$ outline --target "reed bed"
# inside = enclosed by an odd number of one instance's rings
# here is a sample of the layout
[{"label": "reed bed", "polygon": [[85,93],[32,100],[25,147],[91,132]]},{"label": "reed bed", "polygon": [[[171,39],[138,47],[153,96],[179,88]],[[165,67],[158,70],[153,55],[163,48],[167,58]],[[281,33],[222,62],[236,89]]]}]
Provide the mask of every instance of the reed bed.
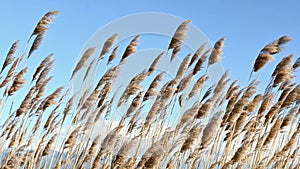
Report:
[{"label": "reed bed", "polygon": [[[29,79],[25,76],[33,65],[27,65],[27,60],[34,56],[34,51],[38,50],[55,16],[60,13],[56,11],[49,11],[38,22],[23,50],[19,49],[19,40],[12,44],[2,64],[0,88],[2,93],[1,104],[0,152],[1,156],[0,166],[4,169],[67,168],[73,169],[98,168],[128,169],[139,168],[184,168],[189,169],[220,168],[300,168],[299,155],[299,138],[300,133],[299,114],[300,86],[295,79],[297,70],[300,66],[300,59],[293,60],[292,54],[283,58],[274,69],[269,79],[267,86],[260,85],[259,78],[251,78],[252,74],[263,70],[266,64],[278,57],[286,44],[293,39],[288,36],[282,36],[263,47],[259,52],[250,75],[248,86],[239,86],[238,81],[230,79],[230,72],[226,71],[216,84],[210,84],[206,69],[221,60],[225,38],[220,38],[211,49],[205,50],[206,43],[200,45],[198,50],[184,57],[175,76],[168,80],[165,72],[155,69],[162,57],[169,57],[168,61],[172,62],[180,54],[191,20],[184,21],[174,32],[166,51],[158,55],[145,69],[134,76],[126,86],[124,91],[112,90],[116,80],[127,59],[136,52],[141,35],[136,35],[121,54],[116,42],[119,33],[114,34],[101,46],[91,47],[85,51],[74,68],[68,84],[59,86],[54,91],[48,91],[47,87],[52,85],[50,73],[54,63],[54,55],[50,54],[41,61]],[[72,81],[80,72],[84,72],[83,85],[89,76],[92,67],[100,62],[105,62],[107,69],[95,84],[81,94],[72,93]],[[116,117],[116,111],[121,112],[121,118]],[[19,103],[14,97],[23,98]],[[109,122],[105,127],[103,121]],[[101,49],[99,54],[96,53],[97,49]],[[120,98],[115,96],[121,94]],[[100,130],[98,124],[102,125]]]}]

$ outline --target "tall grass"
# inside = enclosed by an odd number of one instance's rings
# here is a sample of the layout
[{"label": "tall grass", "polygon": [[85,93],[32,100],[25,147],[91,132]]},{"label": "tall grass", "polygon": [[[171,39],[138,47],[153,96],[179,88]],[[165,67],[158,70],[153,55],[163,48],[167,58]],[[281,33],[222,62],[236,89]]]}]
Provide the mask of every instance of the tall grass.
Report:
[{"label": "tall grass", "polygon": [[[140,35],[135,36],[125,50],[124,54],[119,54],[119,46],[114,45],[119,34],[114,34],[105,42],[103,47],[92,47],[86,50],[73,70],[70,79],[74,79],[80,71],[85,72],[82,84],[89,75],[91,67],[100,62],[106,62],[107,70],[100,78],[97,84],[85,91],[80,95],[72,93],[72,83],[58,87],[47,95],[47,86],[51,86],[51,78],[50,73],[54,62],[53,53],[46,57],[37,67],[31,79],[24,79],[28,69],[27,60],[34,56],[34,52],[41,44],[49,25],[58,13],[57,11],[50,11],[43,16],[36,26],[23,50],[19,50],[19,41],[13,43],[2,65],[0,89],[3,93],[1,105],[2,124],[0,131],[0,140],[1,168],[26,168],[30,169],[39,168],[69,168],[74,169],[95,168],[170,168],[300,168],[299,157],[299,136],[300,132],[299,113],[300,85],[295,80],[295,72],[300,65],[299,58],[294,63],[292,54],[283,58],[274,69],[267,86],[259,86],[265,90],[258,92],[259,78],[251,79],[252,72],[263,71],[264,66],[274,58],[292,38],[286,36],[282,36],[263,47],[257,56],[247,86],[240,87],[237,81],[229,80],[230,72],[225,72],[218,82],[207,88],[209,76],[202,69],[206,64],[206,69],[220,60],[222,55],[225,38],[219,39],[211,50],[204,50],[206,44],[202,44],[194,54],[188,54],[179,66],[176,76],[167,80],[165,73],[155,69],[162,57],[169,57],[170,63],[179,54],[185,38],[190,20],[183,22],[174,33],[169,45],[168,50],[160,54],[141,72],[133,77],[122,92],[118,90],[114,93],[112,89],[121,69],[131,55],[136,52],[139,41]],[[99,129],[98,124],[105,119],[111,123]],[[97,48],[102,48],[98,58],[91,59]],[[116,111],[123,113],[121,118],[116,118]],[[16,97],[23,98],[18,104]],[[172,56],[167,55],[168,51],[172,51]],[[23,90],[25,83],[29,88]],[[120,98],[115,97],[119,92]],[[173,118],[172,114],[178,116]]]}]

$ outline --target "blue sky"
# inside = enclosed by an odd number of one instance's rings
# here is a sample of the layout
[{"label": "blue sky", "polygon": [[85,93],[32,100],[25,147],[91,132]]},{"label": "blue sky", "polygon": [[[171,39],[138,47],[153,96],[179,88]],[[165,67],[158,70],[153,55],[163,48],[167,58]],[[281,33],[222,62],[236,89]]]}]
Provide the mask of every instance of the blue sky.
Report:
[{"label": "blue sky", "polygon": [[295,54],[296,59],[300,53],[300,35],[299,2],[295,0],[279,1],[278,0],[272,1],[234,1],[230,0],[226,1],[217,0],[207,1],[174,1],[168,0],[160,1],[156,0],[148,1],[99,1],[95,0],[83,1],[19,1],[13,0],[0,2],[0,51],[2,59],[12,43],[16,40],[21,40],[21,47],[28,38],[37,22],[46,11],[59,9],[60,13],[51,26],[39,51],[36,52],[28,64],[38,62],[47,55],[54,52],[56,61],[53,73],[57,77],[53,82],[59,85],[64,80],[69,77],[79,56],[81,49],[90,36],[100,28],[111,21],[130,14],[145,12],[162,12],[171,14],[186,19],[191,19],[193,24],[202,30],[213,43],[223,36],[227,37],[225,42],[224,53],[222,61],[225,69],[230,69],[230,77],[233,79],[238,79],[242,82],[246,82],[255,59],[260,49],[266,44],[282,35],[288,35],[292,37],[293,41],[289,43],[286,50],[281,54],[277,56],[277,60],[268,65],[261,75],[268,74],[272,71],[271,67],[276,63],[284,56],[291,53]]}]

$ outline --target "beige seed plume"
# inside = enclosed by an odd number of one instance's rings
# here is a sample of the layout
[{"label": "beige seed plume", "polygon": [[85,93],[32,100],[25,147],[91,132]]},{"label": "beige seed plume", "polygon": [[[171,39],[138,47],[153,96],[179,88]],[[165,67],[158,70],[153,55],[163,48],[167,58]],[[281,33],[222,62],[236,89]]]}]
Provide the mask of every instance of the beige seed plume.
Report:
[{"label": "beige seed plume", "polygon": [[128,124],[129,126],[127,132],[127,133],[131,133],[136,125],[137,124],[139,115],[141,114],[144,106],[143,104],[142,106],[140,106],[131,119]]},{"label": "beige seed plume", "polygon": [[35,91],[35,89],[36,88],[32,87],[25,97],[23,101],[22,101],[20,106],[17,110],[16,113],[16,117],[17,117],[23,114],[23,113],[27,113],[31,105],[31,100],[32,102],[33,95]]},{"label": "beige seed plume", "polygon": [[269,133],[263,143],[264,146],[266,146],[270,144],[272,140],[274,140],[277,136],[279,132],[280,127],[282,123],[282,119],[280,118],[278,118],[275,123],[272,127],[270,131],[269,132]]},{"label": "beige seed plume", "polygon": [[176,57],[181,50],[182,48],[182,46],[178,46],[174,48],[172,52],[170,62],[172,62]]},{"label": "beige seed plume", "polygon": [[145,78],[149,75],[148,71],[145,70],[143,71],[137,75],[133,78],[132,79],[130,83],[137,83],[138,84],[145,80]]},{"label": "beige seed plume", "polygon": [[191,54],[188,54],[181,63],[178,69],[177,73],[175,77],[175,79],[179,80],[182,79],[187,70],[188,66],[190,62],[191,56]]},{"label": "beige seed plume", "polygon": [[207,42],[204,42],[196,51],[193,56],[190,63],[189,64],[190,67],[195,61],[196,63],[196,59],[197,61],[201,55],[202,51],[204,50],[207,45]]},{"label": "beige seed plume", "polygon": [[68,114],[71,110],[73,106],[74,102],[74,97],[77,95],[75,94],[69,99],[68,100],[68,101],[63,111],[63,113],[62,124],[63,124]]},{"label": "beige seed plume", "polygon": [[291,64],[292,64],[293,59],[293,55],[291,53],[291,55],[284,57],[277,65],[275,69],[272,74],[273,79],[274,78],[273,82],[273,86],[271,87],[276,87],[282,82],[290,81],[294,76],[292,75],[294,70],[294,69]]},{"label": "beige seed plume", "polygon": [[194,67],[193,72],[194,75],[201,70],[203,63],[206,62],[206,61],[208,57],[208,55],[211,50],[209,48],[208,50],[204,52],[198,60]]},{"label": "beige seed plume", "polygon": [[46,13],[37,24],[31,36],[40,34],[44,34],[44,33],[48,28],[47,29],[48,24],[52,23],[53,22],[53,18],[60,13],[57,11],[50,11]]},{"label": "beige seed plume", "polygon": [[151,74],[155,71],[157,65],[161,58],[165,53],[166,52],[163,52],[159,54],[154,60],[150,66],[149,70],[148,68],[148,73]]},{"label": "beige seed plume", "polygon": [[125,117],[126,118],[130,117],[132,114],[134,112],[138,109],[142,102],[143,94],[143,92],[140,92],[133,100],[129,108],[128,109],[126,114]]},{"label": "beige seed plume", "polygon": [[177,47],[182,46],[182,44],[185,38],[186,38],[186,34],[189,28],[189,23],[190,25],[191,20],[187,20],[183,22],[182,22],[176,30],[173,36],[169,45],[168,50],[171,49],[173,49]]},{"label": "beige seed plume", "polygon": [[297,97],[300,93],[300,84],[298,85],[291,91],[289,93],[286,97],[282,105],[281,104],[281,108],[284,108],[290,106],[297,98]]},{"label": "beige seed plume", "polygon": [[157,75],[151,83],[149,87],[144,96],[143,101],[145,101],[149,99],[151,97],[159,95],[159,93],[157,89],[158,85],[159,87],[159,83],[163,78],[163,73],[161,73]]},{"label": "beige seed plume", "polygon": [[117,58],[117,54],[119,49],[119,46],[116,46],[113,50],[111,54],[108,59],[107,65],[111,64],[112,61]]},{"label": "beige seed plume", "polygon": [[[216,85],[213,85],[209,87],[204,94],[201,100],[201,103],[203,101],[210,96],[215,86]],[[211,102],[213,102],[212,98],[211,100],[210,98]]]},{"label": "beige seed plume", "polygon": [[34,40],[32,45],[29,51],[27,58],[29,58],[32,54],[32,53],[38,49],[42,42],[44,37],[44,33],[39,33],[41,34],[38,34]]},{"label": "beige seed plume", "polygon": [[178,91],[177,92],[179,93],[185,90],[189,85],[193,77],[192,71],[191,73],[190,73],[180,81],[177,88],[178,88]]},{"label": "beige seed plume", "polygon": [[73,146],[74,143],[75,145],[75,142],[79,133],[81,127],[76,127],[69,136],[67,140],[66,140],[64,144],[64,148],[69,148]]},{"label": "beige seed plume", "polygon": [[79,61],[76,66],[72,73],[71,80],[77,72],[82,68],[85,66],[87,66],[86,63],[86,62],[94,53],[96,49],[96,47],[92,47],[88,49],[84,52],[84,53]]},{"label": "beige seed plume", "polygon": [[51,137],[51,138],[46,145],[42,153],[42,156],[46,156],[50,154],[53,147],[53,143],[54,144],[57,137],[56,133],[55,135]]},{"label": "beige seed plume", "polygon": [[39,109],[43,110],[43,111],[47,109],[45,108],[47,108],[54,104],[57,104],[57,101],[55,99],[60,97],[60,95],[63,89],[63,87],[58,87],[60,88],[57,88],[54,92],[44,99],[44,100],[40,108]]},{"label": "beige seed plume", "polygon": [[289,65],[287,66],[286,67],[285,65],[284,70],[280,70],[280,72],[278,72],[278,73],[275,77],[274,81],[273,82],[273,87],[276,87],[282,83],[288,81],[292,80],[295,76],[293,74],[293,70],[291,66]]},{"label": "beige seed plume", "polygon": [[229,80],[228,78],[229,74],[229,73],[228,69],[222,76],[218,82],[214,90],[213,91],[214,94],[212,99],[214,100],[218,100],[218,97],[222,96],[220,95],[226,90],[224,90]]},{"label": "beige seed plume", "polygon": [[293,69],[295,70],[300,67],[300,57],[298,57],[296,61],[295,61],[293,65]]},{"label": "beige seed plume", "polygon": [[6,76],[4,80],[0,83],[0,88],[1,88],[8,84],[8,82],[10,82],[14,76],[15,74],[15,72],[18,66],[20,61],[23,59],[23,55],[21,56],[14,61],[12,65],[8,71]]},{"label": "beige seed plume", "polygon": [[45,129],[49,129],[47,128],[51,125],[50,124],[56,113],[52,112],[51,113],[49,117],[48,117],[43,128]]},{"label": "beige seed plume", "polygon": [[139,41],[140,35],[135,36],[134,38],[127,47],[121,59],[120,63],[124,61],[124,59],[125,59],[130,55],[136,52],[137,48],[136,50],[136,46],[140,45],[139,44]]},{"label": "beige seed plume", "polygon": [[[159,154],[164,154],[165,151],[166,151],[168,144],[171,140],[174,135],[174,131],[165,131],[161,138],[152,144],[151,145],[146,151],[141,158],[138,164],[138,168],[141,167],[143,167],[148,160],[152,157],[154,156],[152,155],[157,155],[156,151],[157,152],[158,151],[162,152]],[[160,151],[160,150],[164,150],[164,151]]]},{"label": "beige seed plume", "polygon": [[244,128],[242,128],[245,123],[247,119],[248,114],[247,113],[244,109],[242,113],[241,113],[236,121],[235,126],[233,133],[233,138],[234,138],[240,134],[240,131]]},{"label": "beige seed plume", "polygon": [[143,92],[139,92],[138,96],[137,94],[136,96],[131,103],[125,115],[122,119],[119,124],[122,125],[124,123],[125,119],[126,119],[132,116],[135,111],[139,108],[142,102],[143,96]]},{"label": "beige seed plume", "polygon": [[48,77],[50,78],[45,79],[41,84],[37,85],[36,86],[38,90],[37,95],[36,93],[34,100],[33,98],[33,102],[38,100],[41,99],[44,94],[46,89],[45,88],[47,84],[51,81],[52,77]]},{"label": "beige seed plume", "polygon": [[234,92],[237,92],[235,91],[239,89],[239,86],[236,85],[237,81],[236,79],[234,82],[232,82],[228,89],[226,94],[225,97],[227,100],[231,98],[233,96]]},{"label": "beige seed plume", "polygon": [[247,158],[246,156],[248,152],[250,147],[250,143],[245,143],[247,144],[243,144],[235,153],[231,160],[233,163],[242,163],[245,158]]},{"label": "beige seed plume", "polygon": [[283,58],[277,65],[275,69],[272,74],[272,76],[275,76],[280,72],[287,66],[288,66],[292,63],[293,59],[293,55],[294,56],[292,53],[291,55],[289,55]]},{"label": "beige seed plume", "polygon": [[264,47],[264,48],[260,51],[263,52],[269,53],[273,55],[274,54],[276,54],[282,51],[283,47],[283,45],[287,43],[292,40],[289,36],[285,35],[283,36],[282,36],[278,39],[271,42]]},{"label": "beige seed plume", "polygon": [[14,42],[11,47],[8,53],[4,62],[1,70],[0,73],[1,74],[6,67],[13,62],[15,58],[14,56],[16,52],[19,45],[19,41],[20,43],[19,39],[18,41]]},{"label": "beige seed plume", "polygon": [[131,139],[132,140],[125,141],[119,151],[118,151],[116,155],[116,159],[113,161],[114,165],[121,165],[121,166],[125,164],[126,160],[130,154],[131,151],[135,146],[138,142],[138,140],[140,137],[141,136],[137,136]]},{"label": "beige seed plume", "polygon": [[98,97],[101,92],[100,90],[93,90],[93,92],[87,97],[88,98],[84,100],[83,104],[81,109],[86,109],[91,107],[96,104],[97,100],[98,102]]},{"label": "beige seed plume", "polygon": [[52,61],[49,61],[41,71],[38,76],[36,82],[36,84],[35,82],[37,88],[44,83],[47,78],[47,76],[48,76],[50,72],[53,67],[54,63],[54,60],[50,60]]},{"label": "beige seed plume", "polygon": [[295,119],[297,111],[298,111],[299,107],[297,106],[292,108],[291,108],[288,113],[284,118],[280,127],[280,129],[284,129],[286,127]]},{"label": "beige seed plume", "polygon": [[197,118],[201,118],[205,117],[210,113],[213,106],[213,100],[209,99],[203,104],[202,104],[198,111],[197,116]]},{"label": "beige seed plume", "polygon": [[264,124],[266,124],[270,122],[274,117],[275,115],[281,111],[280,106],[282,105],[282,101],[278,101],[280,102],[277,102],[273,105],[265,116],[265,120]]},{"label": "beige seed plume", "polygon": [[196,102],[190,109],[186,110],[180,119],[180,120],[176,127],[176,131],[180,131],[178,130],[182,128],[186,125],[193,122],[195,118],[195,117],[197,114],[198,110],[201,105],[199,102]]},{"label": "beige seed plume", "polygon": [[206,147],[210,144],[214,137],[220,125],[222,120],[221,121],[221,116],[223,112],[221,111],[218,112],[214,115],[210,121],[205,127],[203,131],[202,137],[201,140],[201,148],[205,148]]},{"label": "beige seed plume", "polygon": [[109,132],[103,140],[101,144],[101,148],[100,150],[101,154],[103,154],[107,153],[110,149],[114,149],[114,147],[118,146],[119,142],[120,144],[120,139],[122,136],[121,129],[122,131],[123,126],[118,126],[113,129],[113,130]]},{"label": "beige seed plume", "polygon": [[10,96],[12,95],[22,87],[24,83],[25,85],[26,81],[24,77],[25,73],[26,73],[28,68],[27,67],[23,69],[17,74],[15,79],[11,87],[8,91],[8,95]]},{"label": "beige seed plume", "polygon": [[237,92],[233,93],[228,102],[227,107],[226,105],[226,110],[225,114],[223,118],[222,126],[224,126],[226,123],[231,114],[231,112],[233,109],[238,100],[240,95],[241,95],[242,91],[243,90],[238,90]]},{"label": "beige seed plume", "polygon": [[113,67],[112,67],[108,70],[106,72],[101,78],[98,83],[96,89],[99,90],[102,85],[116,78],[120,69],[120,67],[119,66],[115,66]]},{"label": "beige seed plume", "polygon": [[262,68],[269,62],[273,60],[274,60],[274,56],[270,54],[266,53],[260,53],[256,59],[253,69],[254,72],[256,72]]},{"label": "beige seed plume", "polygon": [[190,92],[188,97],[191,98],[195,95],[203,88],[205,83],[208,79],[208,76],[206,75],[204,75],[200,77],[194,85],[191,91],[192,92]]},{"label": "beige seed plume", "polygon": [[37,76],[44,68],[48,66],[49,63],[53,61],[52,57],[53,57],[54,54],[51,54],[47,56],[40,64],[37,68],[34,74],[33,75],[32,80],[30,81],[32,81],[36,80]]},{"label": "beige seed plume", "polygon": [[244,108],[249,112],[254,112],[257,108],[260,103],[263,99],[263,95],[259,94],[257,95],[256,95],[250,104],[247,104],[249,105]]},{"label": "beige seed plume", "polygon": [[211,65],[215,64],[217,62],[221,59],[221,56],[223,52],[222,49],[224,45],[225,37],[224,37],[220,39],[216,42],[212,51],[209,58],[208,66]]},{"label": "beige seed plume", "polygon": [[200,136],[201,132],[203,128],[200,124],[199,122],[198,124],[193,127],[189,132],[189,136],[188,137],[185,141],[182,147],[181,148],[180,152],[184,152],[187,151],[187,150],[192,148],[195,144],[197,140]]},{"label": "beige seed plume", "polygon": [[146,117],[146,122],[145,120],[144,127],[142,128],[149,129],[150,125],[151,125],[152,121],[156,116],[162,108],[162,106],[161,108],[162,102],[158,97],[151,107]]},{"label": "beige seed plume", "polygon": [[88,151],[88,153],[85,157],[83,161],[83,162],[87,162],[93,158],[97,153],[97,151],[99,143],[99,138],[101,137],[97,136],[93,141]]},{"label": "beige seed plume", "polygon": [[89,77],[90,72],[95,63],[96,59],[95,57],[89,64],[86,72],[84,76],[83,82],[84,81],[85,81],[87,77]]},{"label": "beige seed plume", "polygon": [[253,71],[256,72],[262,68],[269,62],[272,60],[274,60],[274,58],[273,54],[276,54],[281,51],[283,47],[282,46],[291,40],[291,38],[285,35],[274,41],[265,46],[260,52],[260,53],[256,59],[255,63],[253,67]]},{"label": "beige seed plume", "polygon": [[284,100],[286,97],[290,92],[295,87],[296,83],[292,83],[288,81],[284,83],[279,87],[283,89],[280,90],[283,90],[278,100],[279,101],[284,101]]},{"label": "beige seed plume", "polygon": [[106,40],[103,46],[102,50],[100,54],[99,59],[98,61],[102,59],[103,59],[104,55],[110,51],[112,47],[115,43],[118,37],[118,33],[113,34],[110,38],[109,38]]}]

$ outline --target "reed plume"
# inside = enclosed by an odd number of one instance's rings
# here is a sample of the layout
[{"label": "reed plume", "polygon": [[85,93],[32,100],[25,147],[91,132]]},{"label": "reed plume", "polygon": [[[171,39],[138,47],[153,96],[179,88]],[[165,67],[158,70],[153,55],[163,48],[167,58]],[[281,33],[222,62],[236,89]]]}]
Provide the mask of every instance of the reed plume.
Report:
[{"label": "reed plume", "polygon": [[134,37],[134,38],[127,47],[123,55],[122,56],[120,63],[124,61],[128,56],[136,52],[137,48],[136,50],[136,46],[140,45],[139,44],[139,39],[141,35],[138,35]]},{"label": "reed plume", "polygon": [[220,39],[214,44],[214,48],[213,48],[211,53],[209,57],[208,66],[211,65],[215,64],[217,62],[221,59],[221,56],[223,52],[223,49],[222,49],[224,45],[225,37],[224,37]]}]

